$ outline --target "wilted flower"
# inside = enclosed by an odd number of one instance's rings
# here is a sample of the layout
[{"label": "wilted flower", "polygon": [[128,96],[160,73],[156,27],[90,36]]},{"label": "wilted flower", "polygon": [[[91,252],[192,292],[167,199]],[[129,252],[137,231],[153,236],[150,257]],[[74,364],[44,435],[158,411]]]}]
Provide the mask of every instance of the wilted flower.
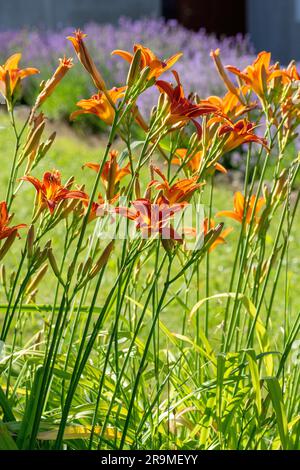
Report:
[{"label": "wilted flower", "polygon": [[70,190],[66,187],[61,184],[61,175],[58,170],[54,170],[51,172],[45,172],[42,181],[30,175],[22,177],[21,180],[29,181],[35,188],[37,192],[38,196],[38,204],[40,211],[47,207],[52,215],[53,211],[54,213],[55,208],[60,201],[67,199],[78,199],[84,201],[88,199],[87,194],[82,191],[76,190]]}]

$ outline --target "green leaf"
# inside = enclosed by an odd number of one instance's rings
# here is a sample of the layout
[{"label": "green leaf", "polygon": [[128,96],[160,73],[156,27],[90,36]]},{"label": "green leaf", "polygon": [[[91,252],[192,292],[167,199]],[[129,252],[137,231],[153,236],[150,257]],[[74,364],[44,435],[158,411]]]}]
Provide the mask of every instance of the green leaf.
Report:
[{"label": "green leaf", "polygon": [[0,422],[0,450],[18,450],[18,448],[16,444],[8,430],[6,424],[2,422]]},{"label": "green leaf", "polygon": [[[225,298],[237,298],[242,301],[243,304],[247,311],[250,315],[255,321],[255,330],[260,347],[262,353],[270,352],[270,346],[268,337],[267,332],[259,316],[257,316],[257,311],[254,305],[246,295],[230,292],[228,293],[222,293],[218,294],[202,299],[195,304],[190,312],[189,317],[190,321],[194,315],[200,307],[208,301],[220,299]],[[273,370],[274,364],[272,354],[264,355],[264,361],[266,369],[268,375],[273,375]]]},{"label": "green leaf", "polygon": [[26,406],[20,430],[18,434],[17,440],[17,444],[20,449],[26,449],[28,445],[33,426],[36,411],[38,404],[38,398],[40,391],[43,377],[44,367],[39,365],[36,370],[30,396]]},{"label": "green leaf", "polygon": [[15,418],[10,406],[9,401],[6,396],[1,387],[0,388],[0,405],[2,408],[4,415],[5,420],[8,421],[15,421]]},{"label": "green leaf", "polygon": [[281,388],[278,379],[275,377],[266,377],[265,379],[267,383],[269,394],[271,398],[272,404],[275,412],[277,425],[278,429],[283,450],[287,450],[289,446],[288,425],[287,417],[286,415]]},{"label": "green leaf", "polygon": [[248,361],[249,368],[252,382],[253,388],[255,392],[256,399],[256,403],[257,411],[258,415],[261,415],[262,409],[261,393],[260,378],[256,355],[254,350],[252,349],[248,349],[250,350],[246,350],[246,354]]},{"label": "green leaf", "polygon": [[[129,152],[127,148],[121,152],[121,153],[119,157],[119,163],[121,166],[123,162],[128,158],[129,154]],[[130,146],[131,151],[135,150],[138,147],[144,144],[144,141],[135,141],[131,143]]]}]

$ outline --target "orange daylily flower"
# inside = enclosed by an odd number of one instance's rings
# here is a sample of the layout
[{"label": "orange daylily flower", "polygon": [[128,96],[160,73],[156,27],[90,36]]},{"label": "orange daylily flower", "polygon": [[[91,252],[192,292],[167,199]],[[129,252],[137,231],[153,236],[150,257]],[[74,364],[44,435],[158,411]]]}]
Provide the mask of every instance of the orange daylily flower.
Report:
[{"label": "orange daylily flower", "polygon": [[85,201],[88,200],[87,194],[82,191],[76,190],[70,190],[66,187],[61,184],[61,175],[58,170],[54,170],[51,172],[45,172],[42,181],[30,175],[21,177],[21,180],[28,181],[34,186],[37,192],[38,196],[38,201],[39,209],[42,210],[47,207],[52,215],[53,211],[54,213],[55,208],[60,201],[67,199],[77,199]]},{"label": "orange daylily flower", "polygon": [[11,218],[8,213],[6,201],[2,201],[1,203],[0,201],[0,240],[4,239],[9,237],[12,233],[17,232],[17,236],[19,236],[17,231],[21,228],[27,227],[26,226],[26,224],[21,224],[10,227],[8,227]]},{"label": "orange daylily flower", "polygon": [[283,84],[286,84],[295,81],[299,81],[300,79],[300,75],[297,69],[296,65],[294,61],[292,61],[288,66],[286,69],[279,69],[274,71],[273,73],[273,77],[280,77],[282,80]]},{"label": "orange daylily flower", "polygon": [[[245,198],[241,192],[236,192],[234,195],[234,211],[221,211],[216,214],[217,217],[228,217],[233,219],[241,223],[242,223],[244,216],[245,212],[245,218],[246,224],[249,224],[252,218],[253,214],[254,206],[256,198],[256,195],[251,195],[249,203],[245,209]],[[255,209],[254,218],[256,225],[260,219],[258,215],[261,209],[264,206],[265,202],[264,196],[258,199]]]},{"label": "orange daylily flower", "polygon": [[182,210],[186,206],[186,202],[183,202],[170,205],[168,200],[163,195],[158,202],[152,203],[148,198],[141,198],[132,202],[132,207],[130,208],[120,206],[115,208],[115,212],[131,220],[135,221],[137,230],[140,230],[143,238],[148,238],[154,235],[160,234],[163,239],[170,239],[182,242],[182,236],[176,232],[171,223],[171,219],[174,214]]},{"label": "orange daylily flower", "polygon": [[252,90],[263,100],[267,91],[267,87],[270,81],[274,78],[274,74],[275,66],[270,65],[271,61],[271,53],[264,51],[259,53],[253,64],[248,66],[242,71],[235,67],[230,65],[225,68],[236,75]]},{"label": "orange daylily flower", "polygon": [[[196,172],[199,171],[203,157],[203,152],[204,151],[200,150],[191,155],[187,157],[187,152],[188,150],[184,148],[180,148],[175,151],[175,156],[172,160],[172,163],[180,165],[184,162],[190,168],[192,172]],[[213,167],[217,170],[225,174],[227,173],[227,172],[226,168],[222,165],[217,162],[213,164]]]},{"label": "orange daylily flower", "polygon": [[[217,246],[221,244],[225,244],[226,242],[225,238],[233,231],[233,227],[228,227],[230,228],[224,229],[222,227],[222,230],[220,234],[211,244],[208,251],[210,252],[214,250]],[[220,225],[216,226],[216,225],[213,219],[210,219],[210,223],[208,218],[205,218],[203,222],[203,229],[202,233],[205,238],[206,236],[210,230],[215,230],[216,228],[219,229]],[[184,234],[193,237],[191,238],[196,238],[197,236],[197,230],[194,228],[184,228]]]},{"label": "orange daylily flower", "polygon": [[50,79],[47,80],[41,92],[38,96],[36,101],[35,108],[36,109],[51,95],[56,87],[73,65],[73,59],[64,57],[63,59],[59,58],[59,65]]},{"label": "orange daylily flower", "polygon": [[[39,73],[39,70],[35,68],[31,68],[19,69],[19,62],[22,56],[22,53],[16,53],[8,58],[4,65],[0,66],[0,91],[4,97],[8,97],[8,92],[11,96],[14,91],[20,80],[21,80],[28,76]],[[8,91],[7,86],[10,86]]]},{"label": "orange daylily flower", "polygon": [[[117,183],[121,181],[125,176],[131,173],[130,169],[130,165],[129,163],[124,167],[121,168],[118,164],[116,160],[117,158],[118,152],[113,149],[110,153],[110,159],[105,162],[101,176],[102,180],[107,183],[109,180],[110,172],[112,167],[115,166],[114,171],[114,182]],[[98,172],[100,168],[100,164],[93,162],[87,162],[84,166],[92,169],[97,172]]]},{"label": "orange daylily flower", "polygon": [[79,29],[74,32],[74,36],[68,36],[67,39],[71,41],[79,60],[90,75],[95,85],[98,90],[102,91],[106,90],[105,82],[103,78],[97,68],[85,45],[83,39],[88,36]]},{"label": "orange daylily flower", "polygon": [[[110,153],[110,159],[105,162],[101,175],[101,178],[105,185],[107,189],[107,195],[108,199],[112,199],[114,196],[119,182],[127,175],[131,173],[130,166],[130,162],[124,167],[120,167],[117,162],[117,158],[118,152],[113,149]],[[100,164],[92,162],[88,162],[84,166],[92,169],[98,173],[100,169]]]},{"label": "orange daylily flower", "polygon": [[[227,228],[222,230],[221,234],[217,237],[217,239],[213,242],[209,248],[209,252],[213,251],[217,246],[221,244],[225,244],[226,242],[225,238],[233,231],[233,227],[229,227]],[[207,234],[210,229],[215,229],[216,225],[213,219],[211,219],[205,218],[203,224],[204,236],[207,235]]]},{"label": "orange daylily flower", "polygon": [[255,125],[246,119],[242,119],[237,122],[230,124],[231,123],[226,123],[219,128],[218,134],[221,138],[221,136],[227,135],[227,138],[224,144],[223,149],[223,154],[229,152],[243,144],[252,142],[257,143],[263,145],[268,150],[266,139],[258,136],[254,133]]},{"label": "orange daylily flower", "polygon": [[111,55],[118,55],[130,63],[131,63],[135,54],[137,50],[141,50],[141,63],[140,65],[141,69],[148,67],[150,68],[150,72],[148,76],[148,80],[154,77],[156,79],[163,73],[171,68],[178,60],[183,54],[180,52],[172,56],[168,59],[164,61],[159,59],[149,48],[145,47],[140,44],[135,44],[133,50],[133,54],[126,51],[120,50],[114,50]]},{"label": "orange daylily flower", "polygon": [[176,71],[172,71],[176,80],[177,84],[175,87],[166,81],[160,80],[156,82],[157,87],[168,96],[170,104],[169,109],[169,113],[165,123],[176,128],[184,126],[187,122],[192,121],[196,127],[198,134],[201,135],[202,131],[201,125],[194,119],[198,117],[217,112],[218,108],[207,101],[201,101],[197,104],[190,101],[184,94],[183,88],[180,81],[178,73]]},{"label": "orange daylily flower", "polygon": [[[116,194],[112,199],[108,201],[103,198],[101,194],[99,194],[97,200],[92,203],[91,209],[89,213],[88,219],[88,223],[94,220],[98,217],[102,217],[105,215],[109,214],[111,211],[111,205],[115,203],[118,199],[120,195]],[[88,201],[83,201],[84,206],[88,207]],[[86,212],[85,210],[84,213]]]},{"label": "orange daylily flower", "polygon": [[[193,194],[202,184],[196,182],[198,178],[183,179],[178,181],[170,186],[166,178],[160,170],[160,169],[156,167],[152,167],[155,172],[161,177],[163,181],[161,182],[154,180],[149,183],[148,187],[154,187],[159,190],[162,190],[164,196],[163,197],[168,200],[169,204],[173,204],[185,202],[189,201]],[[157,203],[161,201],[162,196],[159,196]]]},{"label": "orange daylily flower", "polygon": [[[112,124],[115,116],[115,111],[112,105],[107,98],[106,94],[99,92],[98,94],[94,95],[89,99],[84,99],[77,102],[77,106],[83,109],[75,111],[71,114],[70,119],[71,120],[75,119],[78,115],[85,114],[94,114],[107,124],[110,125]],[[116,104],[116,101],[124,96],[124,92],[127,87],[115,87],[106,92],[109,96],[112,102]]]},{"label": "orange daylily flower", "polygon": [[[229,91],[224,97],[214,96],[207,97],[207,101],[217,108],[220,115],[220,119],[224,117],[229,119],[234,120],[238,118],[242,115],[249,112],[257,107],[257,103],[253,102],[246,105],[242,104],[239,99],[236,95]],[[214,121],[214,117],[210,121],[210,123]]]}]

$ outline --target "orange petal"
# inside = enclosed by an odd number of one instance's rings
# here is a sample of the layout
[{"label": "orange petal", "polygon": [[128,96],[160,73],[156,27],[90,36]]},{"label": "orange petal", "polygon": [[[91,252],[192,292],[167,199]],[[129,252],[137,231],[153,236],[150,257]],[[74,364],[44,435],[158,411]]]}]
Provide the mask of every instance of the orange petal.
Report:
[{"label": "orange petal", "polygon": [[236,212],[230,211],[221,211],[216,214],[216,217],[228,217],[233,219],[239,222],[241,222],[241,218],[240,217]]},{"label": "orange petal", "polygon": [[118,55],[130,63],[131,63],[132,59],[133,59],[133,55],[130,53],[126,51],[120,50],[116,50],[112,51],[111,55]]},{"label": "orange petal", "polygon": [[14,54],[8,58],[4,66],[5,69],[10,70],[14,69],[18,69],[18,65],[20,60],[22,56],[22,54],[21,53],[17,53],[15,54]]}]

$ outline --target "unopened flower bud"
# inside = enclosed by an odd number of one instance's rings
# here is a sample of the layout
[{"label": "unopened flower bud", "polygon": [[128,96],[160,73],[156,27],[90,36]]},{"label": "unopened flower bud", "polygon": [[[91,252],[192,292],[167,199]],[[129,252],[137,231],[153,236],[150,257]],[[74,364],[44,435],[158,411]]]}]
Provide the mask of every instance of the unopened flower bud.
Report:
[{"label": "unopened flower bud", "polygon": [[17,236],[17,230],[13,230],[15,231],[12,231],[5,241],[5,242],[1,248],[0,251],[0,260],[3,259],[3,258],[6,254],[15,240],[15,239]]},{"label": "unopened flower bud", "polygon": [[173,253],[175,245],[175,244],[174,240],[171,239],[161,238],[161,241],[163,246],[165,250],[169,256]]},{"label": "unopened flower bud", "polygon": [[74,59],[64,57],[63,59],[59,59],[60,62],[59,65],[51,78],[45,82],[41,92],[38,96],[36,101],[35,108],[36,109],[49,97],[50,97],[53,92],[57,86],[63,78],[73,65],[72,60]]},{"label": "unopened flower bud", "polygon": [[97,68],[85,45],[83,40],[87,35],[82,32],[82,31],[78,30],[74,33],[75,37],[71,36],[66,37],[72,42],[73,45],[79,60],[90,75],[96,87],[101,91],[106,91],[106,86],[104,80]]},{"label": "unopened flower bud", "polygon": [[112,240],[107,246],[104,250],[100,257],[93,267],[89,274],[89,279],[91,279],[95,277],[99,272],[107,263],[111,253],[114,247],[114,240]]},{"label": "unopened flower bud", "polygon": [[26,293],[29,294],[33,292],[46,274],[48,268],[48,264],[44,264],[33,279],[29,284],[27,288],[26,289]]},{"label": "unopened flower bud", "polygon": [[283,170],[280,175],[276,183],[275,190],[274,188],[273,198],[272,202],[273,202],[277,199],[283,200],[286,196],[287,191],[288,187],[288,175],[287,170]]},{"label": "unopened flower bud", "polygon": [[33,247],[35,235],[34,232],[34,225],[32,224],[29,229],[28,231],[27,238],[27,255],[29,259],[32,258],[33,254]]},{"label": "unopened flower bud", "polygon": [[137,49],[135,53],[129,69],[126,83],[129,87],[133,85],[139,75],[141,62],[141,50]]},{"label": "unopened flower bud", "polygon": [[[237,96],[240,101],[242,99],[241,98],[236,88],[230,79],[221,61],[220,56],[220,49],[215,49],[217,50],[211,51],[210,55],[213,59],[217,70],[221,78],[224,82],[224,83],[230,92]],[[246,103],[241,103],[244,104]]]},{"label": "unopened flower bud", "polygon": [[60,273],[53,251],[51,247],[48,251],[48,258],[52,269],[56,277],[60,277]]},{"label": "unopened flower bud", "polygon": [[82,272],[82,276],[85,276],[90,270],[92,266],[92,261],[93,261],[91,257],[88,257],[88,258],[84,264],[83,267]]},{"label": "unopened flower bud", "polygon": [[6,269],[4,264],[2,264],[0,270],[0,281],[3,287],[6,288]]},{"label": "unopened flower bud", "polygon": [[139,179],[139,175],[137,173],[134,184],[135,188],[135,195],[136,199],[142,198],[141,197],[141,191]]},{"label": "unopened flower bud", "polygon": [[137,83],[137,85],[139,88],[143,88],[143,87],[146,82],[151,70],[149,66],[146,66],[142,71],[140,75],[140,77]]},{"label": "unopened flower bud", "polygon": [[33,152],[37,151],[41,137],[45,128],[45,121],[43,121],[37,126],[39,127],[35,128],[33,132],[29,134],[29,138],[25,144],[24,148],[20,157],[20,163],[25,158],[31,154]]}]

